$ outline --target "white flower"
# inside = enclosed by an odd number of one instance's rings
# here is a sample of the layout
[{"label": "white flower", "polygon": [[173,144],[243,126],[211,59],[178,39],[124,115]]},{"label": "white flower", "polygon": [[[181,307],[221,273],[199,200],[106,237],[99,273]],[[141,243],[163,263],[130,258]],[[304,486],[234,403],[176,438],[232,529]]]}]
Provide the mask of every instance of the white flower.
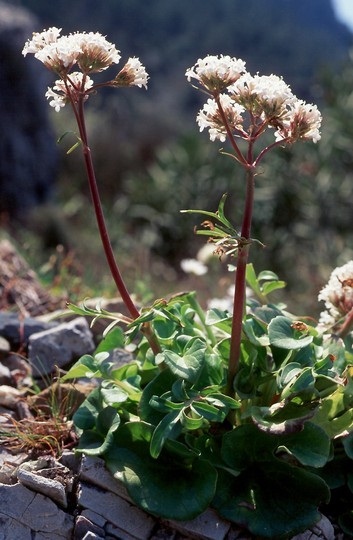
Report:
[{"label": "white flower", "polygon": [[120,53],[116,48],[114,44],[110,43],[106,38],[99,33],[86,33],[80,33],[70,34],[70,36],[77,44],[81,48],[81,53],[78,58],[78,63],[83,72],[88,73],[99,72],[105,70],[113,63],[118,64],[121,58]]},{"label": "white flower", "polygon": [[323,327],[327,325],[331,325],[339,320],[350,312],[353,308],[353,261],[350,261],[342,266],[335,269],[332,273],[327,284],[320,292],[318,297],[319,301],[324,301],[327,310],[320,314],[319,326]]},{"label": "white flower", "polygon": [[205,265],[201,262],[195,259],[185,259],[181,261],[180,265],[182,269],[185,273],[191,273],[196,275],[199,276],[206,274],[208,270],[207,266]]},{"label": "white flower", "polygon": [[138,58],[132,57],[134,58],[129,58],[127,62],[123,68],[116,77],[113,82],[118,86],[135,86],[147,88],[148,75],[144,67]]},{"label": "white flower", "polygon": [[[219,108],[215,99],[209,98],[203,108],[199,112],[197,116],[197,122],[201,132],[206,128],[209,129],[209,135],[212,142],[218,139],[222,142],[226,141],[227,132]],[[243,119],[241,116],[245,109],[240,105],[236,103],[227,95],[221,94],[219,97],[220,102],[229,126],[232,131],[237,130],[241,130]]]},{"label": "white flower", "polygon": [[287,107],[296,100],[289,86],[279,77],[275,75],[263,76],[258,75],[252,76],[248,73],[240,77],[237,82],[228,88],[229,93],[236,102],[239,103],[255,116],[262,117],[271,123],[271,120],[277,119],[287,112]]},{"label": "white flower", "polygon": [[64,75],[69,72],[72,67],[77,61],[78,58],[81,53],[81,49],[78,42],[70,36],[61,36],[58,40],[48,44],[37,51],[34,55],[40,61],[49,69],[60,75]]},{"label": "white flower", "polygon": [[187,69],[186,74],[187,79],[190,83],[192,78],[194,78],[212,94],[221,92],[227,87],[235,82],[246,70],[244,60],[233,58],[227,55],[214,56],[209,55],[202,59],[198,59],[197,63],[191,68]]},{"label": "white flower", "polygon": [[59,37],[61,30],[54,27],[32,36],[34,37],[26,43],[23,52],[24,56],[31,52],[39,60],[45,64],[47,68],[63,76],[68,73],[76,62],[84,73],[99,72],[106,69],[113,63],[118,63],[120,59],[120,55],[115,46],[106,40],[106,38],[99,33],[92,33],[79,32]]},{"label": "white flower", "polygon": [[22,53],[25,57],[28,54],[35,54],[45,46],[57,41],[58,38],[62,29],[59,29],[55,27],[52,27],[40,33],[33,33],[32,39],[27,41],[23,49]]},{"label": "white flower", "polygon": [[[77,103],[80,95],[85,94],[93,85],[92,79],[80,72],[73,72],[67,77],[66,84],[62,79],[57,80],[52,88],[49,87],[45,95],[49,101],[49,105],[54,108],[56,112],[59,112],[62,107],[64,107],[69,100],[68,92],[70,92],[71,97],[75,103]],[[84,97],[85,100],[88,99],[87,93]],[[84,88],[83,85],[83,78],[84,80]]]},{"label": "white flower", "polygon": [[288,142],[294,142],[300,139],[305,140],[311,140],[315,143],[321,139],[320,129],[322,120],[321,114],[316,105],[308,104],[298,99],[291,107],[283,126],[278,129],[275,134],[277,140],[288,139]]},{"label": "white flower", "polygon": [[49,105],[54,108],[56,112],[59,112],[62,107],[64,107],[67,101],[67,97],[66,97],[55,92],[52,88],[48,87],[48,89],[45,95],[45,96],[49,101]]}]

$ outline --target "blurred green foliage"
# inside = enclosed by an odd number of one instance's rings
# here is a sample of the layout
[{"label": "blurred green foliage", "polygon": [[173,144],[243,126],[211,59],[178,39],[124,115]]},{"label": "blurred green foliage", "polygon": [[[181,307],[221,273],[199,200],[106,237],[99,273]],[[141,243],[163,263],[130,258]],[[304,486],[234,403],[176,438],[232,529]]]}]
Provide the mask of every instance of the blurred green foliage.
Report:
[{"label": "blurred green foliage", "polygon": [[[198,57],[208,53],[232,54],[245,59],[250,70],[282,75],[299,97],[318,103],[323,115],[322,140],[316,145],[307,143],[269,153],[263,163],[263,172],[257,179],[253,235],[267,246],[253,246],[250,257],[258,271],[268,268],[287,281],[293,310],[304,311],[309,308],[318,311],[316,296],[333,268],[353,257],[352,222],[352,200],[353,70],[351,61],[339,71],[351,40],[349,32],[334,19],[330,0],[272,0],[266,2],[229,0],[205,3],[201,0],[170,2],[155,0],[148,2],[107,0],[99,2],[78,0],[71,6],[69,19],[65,0],[49,3],[45,0],[18,0],[39,15],[42,26],[61,25],[65,32],[74,30],[101,31],[122,50],[123,58],[132,55],[140,56],[151,76],[148,93],[138,89],[128,92],[103,92],[90,100],[87,109],[88,127],[97,174],[112,240],[119,259],[127,269],[127,281],[133,284],[135,279],[146,281],[146,271],[151,270],[157,296],[165,278],[168,282],[184,277],[179,266],[180,259],[193,256],[204,243],[192,233],[194,226],[199,224],[198,217],[180,214],[180,209],[195,208],[215,211],[222,193],[229,192],[226,209],[231,220],[239,226],[243,200],[243,172],[230,158],[219,154],[219,144],[209,142],[206,133],[198,134],[194,118],[203,100],[187,84],[183,73]],[[63,166],[58,187],[57,201],[61,203],[65,228],[61,242],[73,249],[95,286],[100,281],[106,285],[109,278],[99,255],[99,242],[91,212],[85,176],[79,151],[65,157],[63,144]],[[70,110],[53,113],[58,136],[75,125]],[[37,222],[41,222],[40,210],[36,210]],[[43,253],[37,259],[43,262]]]}]

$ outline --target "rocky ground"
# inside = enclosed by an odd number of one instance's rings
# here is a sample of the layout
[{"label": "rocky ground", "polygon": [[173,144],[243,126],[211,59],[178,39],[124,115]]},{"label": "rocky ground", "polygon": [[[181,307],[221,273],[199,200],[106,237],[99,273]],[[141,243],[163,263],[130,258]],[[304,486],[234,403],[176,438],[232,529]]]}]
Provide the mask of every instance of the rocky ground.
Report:
[{"label": "rocky ground", "polygon": [[[49,315],[63,304],[61,300],[51,298],[39,285],[34,275],[9,244],[0,243],[0,327],[0,540],[90,540],[184,540],[188,539],[219,540],[250,540],[251,536],[221,519],[211,509],[195,520],[185,523],[161,520],[146,514],[132,503],[123,485],[116,481],[106,469],[102,459],[75,455],[76,436],[69,417],[92,389],[92,382],[83,380],[75,384],[60,384],[57,375],[81,355],[93,352],[96,339],[86,319],[79,317],[67,320],[53,319]],[[329,520],[324,517],[313,529],[295,537],[295,540],[344,540],[344,535],[333,527]]]}]

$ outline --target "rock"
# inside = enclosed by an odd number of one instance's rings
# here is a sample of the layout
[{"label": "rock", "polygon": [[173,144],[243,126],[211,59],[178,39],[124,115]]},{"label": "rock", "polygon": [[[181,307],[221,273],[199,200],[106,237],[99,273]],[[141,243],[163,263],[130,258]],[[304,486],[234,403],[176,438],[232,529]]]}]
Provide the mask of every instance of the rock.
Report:
[{"label": "rock", "polygon": [[319,522],[308,530],[298,535],[294,536],[291,540],[335,540],[335,532],[332,524],[323,514]]},{"label": "rock", "polygon": [[0,354],[7,353],[10,351],[10,345],[9,341],[4,338],[5,337],[0,336]]},{"label": "rock", "polygon": [[0,385],[9,385],[12,381],[11,373],[8,367],[4,365],[4,364],[0,362]]},{"label": "rock", "polygon": [[106,468],[103,459],[97,457],[85,456],[83,454],[81,462],[81,467],[79,475],[80,480],[88,482],[117,495],[130,502],[131,500],[124,485],[120,482],[118,482]]},{"label": "rock", "polygon": [[81,483],[78,499],[78,505],[83,508],[86,508],[98,513],[102,516],[113,526],[119,531],[120,538],[135,538],[141,540],[148,540],[156,523],[155,519],[127,501],[108,491],[99,489],[89,484]]},{"label": "rock", "polygon": [[5,385],[1,385],[0,388],[0,405],[7,408],[11,409],[15,409],[19,400],[22,398],[22,393],[17,389],[11,386]]},{"label": "rock", "polygon": [[80,317],[68,322],[60,324],[53,328],[31,335],[29,339],[28,358],[33,370],[35,376],[47,375],[55,371],[56,367],[62,367],[66,365],[82,355],[93,352],[95,346],[93,340],[91,331],[85,318]]},{"label": "rock", "polygon": [[197,517],[192,520],[186,522],[178,521],[164,520],[168,525],[185,535],[198,538],[205,540],[224,540],[230,528],[230,524],[218,516],[216,512],[211,509],[208,509]]},{"label": "rock", "polygon": [[14,381],[17,388],[31,387],[33,383],[32,378],[32,371],[30,366],[28,362],[24,357],[19,354],[15,353],[11,353],[4,358],[2,362],[10,371],[12,380]]},{"label": "rock", "polygon": [[57,322],[47,323],[49,322],[44,322],[32,317],[27,317],[21,318],[18,314],[7,312],[0,312],[0,335],[11,343],[12,346],[16,347],[22,345],[26,345],[30,336],[33,334],[38,333],[53,328],[59,324]]},{"label": "rock", "polygon": [[103,528],[96,525],[86,517],[82,515],[77,517],[75,525],[74,539],[80,540],[86,537],[87,533],[93,535],[92,538],[105,538],[105,532]]},{"label": "rock", "polygon": [[74,526],[73,517],[58,508],[56,504],[49,498],[34,492],[19,483],[14,485],[8,486],[0,485],[0,516],[1,532],[4,539],[9,540],[31,540],[34,538],[46,538],[49,540],[67,540],[71,538]]},{"label": "rock", "polygon": [[64,508],[68,507],[67,506],[67,499],[64,487],[61,483],[55,480],[48,479],[41,476],[25,469],[20,466],[17,471],[17,477],[20,483],[38,493],[45,495]]},{"label": "rock", "polygon": [[47,496],[64,508],[67,508],[67,494],[72,492],[73,486],[73,473],[61,464],[50,457],[49,459],[41,458],[36,461],[25,462],[18,467],[16,475],[19,482],[32,490]]}]

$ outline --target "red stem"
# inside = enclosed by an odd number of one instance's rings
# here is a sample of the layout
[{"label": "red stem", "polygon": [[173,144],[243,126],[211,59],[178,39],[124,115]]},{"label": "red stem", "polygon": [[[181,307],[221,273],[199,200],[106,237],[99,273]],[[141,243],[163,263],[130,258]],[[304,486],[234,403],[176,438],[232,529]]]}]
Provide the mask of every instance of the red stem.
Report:
[{"label": "red stem", "polygon": [[123,301],[133,319],[139,318],[140,314],[131,297],[124,282],[122,277],[114,255],[105,221],[100,199],[92,158],[91,151],[88,144],[83,108],[83,99],[80,99],[78,112],[80,136],[82,141],[83,149],[83,154],[90,190],[98,227],[105,254],[112,276],[116,284]]},{"label": "red stem", "polygon": [[[246,195],[241,233],[241,237],[245,240],[245,243],[239,247],[237,261],[237,266],[235,280],[235,284],[232,325],[230,354],[228,372],[228,392],[232,394],[234,380],[239,368],[240,351],[241,343],[242,325],[246,296],[246,269],[250,245],[246,240],[250,240],[254,194],[254,183],[255,173],[253,168],[247,170],[246,175]],[[249,149],[248,158],[252,158],[252,145],[250,142]]]},{"label": "red stem", "polygon": [[[102,207],[92,159],[91,151],[88,142],[84,113],[84,93],[80,96],[77,107],[73,99],[68,85],[66,85],[67,92],[73,109],[78,126],[82,143],[84,160],[93,204],[100,236],[110,271],[123,301],[132,318],[136,319],[141,315],[133,301],[124,282],[114,255],[108,231],[106,225]],[[150,326],[144,324],[143,331],[149,343],[154,354],[158,354],[161,350],[157,339]]]}]

